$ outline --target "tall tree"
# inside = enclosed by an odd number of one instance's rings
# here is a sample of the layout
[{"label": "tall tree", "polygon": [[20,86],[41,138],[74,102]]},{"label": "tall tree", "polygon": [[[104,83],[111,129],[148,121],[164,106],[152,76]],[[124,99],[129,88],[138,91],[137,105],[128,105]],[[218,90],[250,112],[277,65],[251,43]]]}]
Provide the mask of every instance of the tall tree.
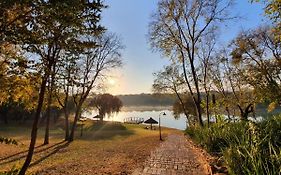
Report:
[{"label": "tall tree", "polygon": [[[35,76],[37,75],[31,74],[17,74],[13,73],[4,79],[6,81],[5,84],[1,84],[0,87],[0,94],[4,96],[5,100],[0,103],[0,112],[1,110],[0,119],[1,119],[6,123],[8,123],[8,119],[11,118],[24,121],[24,113],[28,113],[33,111],[36,105],[36,100],[35,100],[38,96],[38,77]],[[14,116],[12,115],[7,116],[9,112],[12,112],[11,114],[15,114]],[[19,111],[17,112],[13,112],[11,111]]]},{"label": "tall tree", "polygon": [[32,13],[33,20],[26,25],[25,25],[27,33],[15,39],[14,41],[22,44],[22,48],[26,50],[30,54],[37,58],[38,67],[40,68],[41,76],[41,81],[39,97],[31,133],[31,141],[26,159],[19,173],[20,175],[24,175],[31,161],[37,136],[37,127],[40,116],[42,110],[48,77],[52,74],[52,68],[58,61],[60,52],[63,50],[80,49],[80,51],[84,47],[89,47],[89,44],[85,44],[81,36],[97,34],[103,30],[96,24],[100,19],[100,12],[103,7],[100,1],[86,1],[84,2],[72,0],[66,1],[39,1],[34,3],[35,9]]},{"label": "tall tree", "polygon": [[122,65],[121,56],[121,50],[125,47],[121,43],[120,39],[114,34],[104,33],[103,35],[89,39],[95,41],[98,47],[94,48],[90,48],[83,54],[76,55],[78,58],[78,62],[77,64],[79,68],[77,74],[79,76],[75,83],[76,87],[74,88],[75,92],[73,93],[74,101],[76,106],[75,111],[75,115],[69,138],[70,142],[74,140],[74,135],[77,122],[81,115],[83,105],[88,96],[93,88],[98,85],[98,81],[108,74],[111,69],[120,67]]},{"label": "tall tree", "polygon": [[28,76],[27,70],[27,66],[28,62],[26,58],[23,57],[18,55],[18,52],[20,52],[20,50],[15,48],[14,45],[8,44],[9,43],[3,44],[3,42],[1,46],[0,44],[0,105],[4,103],[8,100],[14,97],[11,96],[16,96],[16,94],[9,93],[11,89],[10,89],[12,85],[16,85],[17,83],[15,82],[19,82],[18,80]]},{"label": "tall tree", "polygon": [[[231,114],[230,109],[233,108],[233,101],[231,97],[231,90],[229,89],[230,85],[225,72],[225,65],[222,63],[225,63],[224,58],[226,57],[222,55],[225,55],[224,51],[221,51],[221,53],[216,53],[218,54],[214,57],[217,59],[213,59],[211,63],[210,71],[211,77],[210,75],[211,80],[211,84],[212,88],[218,94],[213,94],[213,99],[214,97],[213,104],[213,109],[215,113],[216,111],[218,107],[223,108],[223,111],[218,111],[223,113],[226,112],[229,120],[230,118],[231,120]],[[216,95],[220,96],[216,98]]]},{"label": "tall tree", "polygon": [[212,81],[211,76],[212,76],[211,71],[212,61],[215,48],[216,40],[215,41],[216,35],[215,30],[212,34],[207,35],[201,38],[205,42],[201,42],[198,46],[200,48],[196,54],[200,61],[201,69],[199,69],[198,73],[199,79],[202,83],[201,87],[203,92],[205,93],[205,100],[203,100],[203,104],[202,105],[204,109],[205,107],[205,112],[207,119],[207,123],[209,127],[210,123],[210,94]]},{"label": "tall tree", "polygon": [[11,77],[17,74],[23,73],[22,71],[18,72],[12,71],[10,70],[20,70],[14,66],[17,64],[22,70],[27,68],[26,65],[27,61],[20,50],[16,45],[18,40],[14,39],[21,35],[26,36],[26,26],[32,19],[31,13],[35,9],[33,5],[34,5],[35,1],[27,0],[20,1],[14,0],[8,1],[1,1],[0,4],[0,105],[6,101],[11,99],[9,94],[7,94],[9,85],[13,79]]},{"label": "tall tree", "polygon": [[200,125],[203,126],[202,111],[201,103],[202,99],[200,91],[200,85],[198,69],[199,63],[200,62],[196,54],[200,48],[197,45],[203,42],[203,37],[212,34],[218,27],[219,23],[223,22],[229,19],[228,11],[232,1],[213,0],[209,1],[199,0],[192,0],[188,1],[184,0],[161,0],[158,4],[157,12],[153,16],[150,26],[149,35],[152,47],[160,51],[169,57],[172,57],[180,63],[185,77],[186,84],[195,104],[197,113],[198,120]]},{"label": "tall tree", "polygon": [[[33,98],[37,95],[37,91],[38,79],[35,77],[37,76],[35,72],[30,72],[30,61],[25,57],[24,52],[14,44],[4,40],[7,38],[1,38],[0,45],[0,109],[6,109],[6,113],[11,107],[12,109],[11,105],[19,104],[26,111],[31,111],[33,107],[34,103]],[[7,124],[7,116],[4,111],[1,117]],[[33,81],[34,79],[34,83],[28,84]],[[1,33],[3,35],[7,31]]]},{"label": "tall tree", "polygon": [[253,90],[246,80],[244,76],[245,74],[243,65],[236,64],[232,62],[231,63],[232,59],[229,51],[223,50],[220,54],[215,57],[220,60],[216,61],[216,65],[220,65],[215,70],[219,72],[215,72],[214,81],[214,86],[217,91],[221,94],[221,98],[223,98],[223,105],[228,113],[230,107],[234,108],[238,108],[240,115],[241,120],[248,120],[249,114],[254,112],[255,104],[258,100]]},{"label": "tall tree", "polygon": [[35,0],[24,0],[20,1],[14,0],[11,0],[7,1],[1,1],[0,4],[0,45],[9,43],[10,44],[11,39],[23,34],[24,36],[26,32],[26,26],[32,19],[32,13],[35,9],[36,8],[35,4],[38,2]]},{"label": "tall tree", "polygon": [[243,66],[245,74],[243,74],[249,84],[253,87],[255,91],[259,96],[261,100],[268,100],[272,102],[272,105],[277,104],[281,105],[281,92],[280,94],[281,86],[280,82],[281,78],[281,68],[280,64],[281,60],[281,40],[275,37],[274,31],[272,31],[271,27],[265,26],[267,27],[260,27],[256,29],[243,32],[233,41],[233,45],[232,58],[235,63]]},{"label": "tall tree", "polygon": [[50,123],[51,111],[51,107],[53,99],[54,90],[55,86],[55,82],[56,66],[57,63],[54,63],[51,68],[50,72],[51,72],[48,78],[47,83],[47,93],[48,91],[47,97],[47,101],[46,118],[46,126],[45,130],[44,145],[49,144],[49,131]]},{"label": "tall tree", "polygon": [[71,56],[71,54],[67,53],[63,53],[61,56],[62,58],[59,64],[59,69],[57,74],[57,86],[61,88],[56,88],[55,94],[57,102],[58,102],[63,111],[65,119],[65,140],[66,142],[69,138],[69,116],[71,111],[70,108],[71,98],[73,94],[70,92],[72,92],[72,88],[75,88],[74,82],[75,82],[77,76],[76,75],[78,67],[77,66],[76,57]]}]

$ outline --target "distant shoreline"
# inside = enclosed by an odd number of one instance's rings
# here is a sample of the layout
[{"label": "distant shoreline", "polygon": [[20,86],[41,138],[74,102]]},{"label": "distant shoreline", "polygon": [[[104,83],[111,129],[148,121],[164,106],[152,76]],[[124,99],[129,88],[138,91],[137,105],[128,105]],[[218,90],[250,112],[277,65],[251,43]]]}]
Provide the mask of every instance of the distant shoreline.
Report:
[{"label": "distant shoreline", "polygon": [[153,106],[149,105],[151,106],[123,106],[121,110],[123,112],[141,111],[159,111],[168,110],[172,110],[173,107],[171,106]]}]

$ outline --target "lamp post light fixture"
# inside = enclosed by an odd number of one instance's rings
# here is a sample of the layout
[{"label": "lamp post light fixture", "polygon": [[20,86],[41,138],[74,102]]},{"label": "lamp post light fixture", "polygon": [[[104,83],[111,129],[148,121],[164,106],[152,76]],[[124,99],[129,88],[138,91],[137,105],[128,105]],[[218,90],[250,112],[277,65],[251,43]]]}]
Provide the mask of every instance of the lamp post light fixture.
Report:
[{"label": "lamp post light fixture", "polygon": [[165,116],[167,114],[165,112],[161,112],[159,115],[159,130],[160,140],[163,141],[161,133],[161,126],[160,119],[161,115]]}]

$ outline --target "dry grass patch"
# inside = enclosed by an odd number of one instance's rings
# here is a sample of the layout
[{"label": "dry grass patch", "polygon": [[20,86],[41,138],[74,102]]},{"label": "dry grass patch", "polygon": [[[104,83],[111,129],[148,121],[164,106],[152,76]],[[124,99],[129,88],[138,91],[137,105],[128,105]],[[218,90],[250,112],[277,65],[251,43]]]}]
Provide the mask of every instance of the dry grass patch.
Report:
[{"label": "dry grass patch", "polygon": [[[79,128],[77,129],[75,141],[71,143],[63,142],[64,133],[62,129],[58,128],[53,128],[51,131],[51,144],[42,147],[43,139],[43,128],[39,130],[37,145],[32,163],[28,171],[29,173],[48,174],[130,174],[143,163],[150,153],[159,143],[159,130],[146,130],[143,125],[127,125],[119,123],[115,123],[107,122],[102,125],[91,121],[86,121],[83,135],[81,138]],[[20,167],[24,160],[29,141],[29,128],[16,126],[6,128],[2,126],[0,130],[0,135],[3,136],[13,138],[19,141],[20,145],[1,145],[0,154],[0,172],[10,170],[13,166]],[[168,132],[179,132],[173,129],[163,128],[163,136],[167,135]]]}]

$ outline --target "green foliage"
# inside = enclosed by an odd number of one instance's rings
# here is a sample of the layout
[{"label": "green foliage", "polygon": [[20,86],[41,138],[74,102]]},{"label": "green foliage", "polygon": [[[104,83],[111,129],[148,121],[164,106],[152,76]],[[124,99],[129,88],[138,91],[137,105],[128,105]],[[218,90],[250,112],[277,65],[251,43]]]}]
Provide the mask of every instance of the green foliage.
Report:
[{"label": "green foliage", "polygon": [[276,174],[281,174],[281,116],[276,116],[258,124],[250,122],[228,123],[220,122],[222,123],[216,123],[210,126],[210,128],[204,127],[206,128],[193,127],[186,130],[187,133],[197,142],[210,152],[223,156],[223,158],[228,167],[231,174]]},{"label": "green foliage", "polygon": [[178,95],[184,96],[180,98],[182,99],[177,98],[179,99],[173,104],[173,112],[174,116],[175,116],[179,117],[181,113],[182,114],[185,114],[185,112],[188,116],[188,114],[194,116],[196,116],[196,107],[191,96],[190,95],[180,94]]},{"label": "green foliage", "polygon": [[11,169],[10,171],[3,172],[0,172],[0,175],[18,175],[19,169],[13,169],[15,168]]},{"label": "green foliage", "polygon": [[181,93],[184,88],[184,80],[182,72],[181,74],[179,66],[175,65],[168,65],[170,66],[165,66],[162,71],[157,72],[153,74],[155,78],[152,86],[152,90],[156,93],[162,93],[160,92],[169,93]]},{"label": "green foliage", "polygon": [[281,2],[280,0],[251,0],[251,2],[261,2],[265,5],[264,10],[264,14],[273,22],[273,26],[272,31],[274,33],[275,39],[279,40],[280,43],[281,37]]},{"label": "green foliage", "polygon": [[121,100],[117,97],[110,94],[102,94],[97,96],[91,100],[89,105],[92,106],[96,107],[98,109],[101,120],[107,113],[107,115],[111,115],[112,113],[119,112],[123,105]]},{"label": "green foliage", "polygon": [[215,123],[210,126],[209,128],[207,127],[202,128],[197,126],[188,128],[186,131],[190,136],[202,146],[210,152],[220,154],[222,153],[222,151],[231,145],[236,144],[244,136],[245,130],[245,126],[244,128],[245,123],[230,123],[218,122],[220,123]]},{"label": "green foliage", "polygon": [[9,144],[19,145],[17,144],[19,143],[15,140],[10,138],[7,138],[0,136],[0,143]]},{"label": "green foliage", "polygon": [[281,13],[280,9],[281,5],[281,1],[279,0],[252,0],[252,2],[256,1],[257,2],[261,1],[265,4],[265,8],[264,9],[265,13],[272,21],[280,24]]},{"label": "green foliage", "polygon": [[[11,169],[7,171],[0,172],[0,175],[18,175],[18,174],[20,170],[19,166],[17,165],[13,165]],[[35,174],[27,173],[25,174],[28,175],[33,175]]]}]

